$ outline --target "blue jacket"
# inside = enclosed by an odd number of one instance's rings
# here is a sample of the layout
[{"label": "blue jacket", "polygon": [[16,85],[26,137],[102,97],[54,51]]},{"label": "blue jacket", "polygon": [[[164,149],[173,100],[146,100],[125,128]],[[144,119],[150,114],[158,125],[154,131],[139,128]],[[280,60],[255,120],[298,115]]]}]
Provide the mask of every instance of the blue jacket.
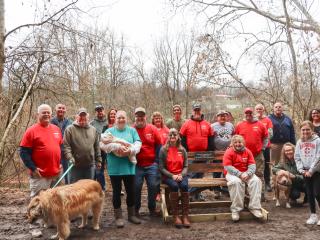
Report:
[{"label": "blue jacket", "polygon": [[56,118],[58,117],[55,117],[51,119],[51,123],[59,127],[62,133],[62,136],[64,136],[64,132],[67,127],[68,126],[73,123],[72,122],[72,121],[66,118],[64,118],[64,120],[60,123],[58,119]]},{"label": "blue jacket", "polygon": [[272,122],[273,126],[273,136],[271,140],[270,139],[271,143],[283,143],[290,142],[295,145],[296,143],[294,128],[292,121],[288,116],[284,114],[280,117],[275,116],[274,114],[270,114],[269,117]]}]

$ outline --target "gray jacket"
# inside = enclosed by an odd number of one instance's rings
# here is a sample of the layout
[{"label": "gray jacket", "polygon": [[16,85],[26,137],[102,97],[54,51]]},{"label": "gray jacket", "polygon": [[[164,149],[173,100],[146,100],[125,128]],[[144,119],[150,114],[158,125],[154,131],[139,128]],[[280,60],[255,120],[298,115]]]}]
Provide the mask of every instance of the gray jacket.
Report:
[{"label": "gray jacket", "polygon": [[103,127],[107,125],[107,119],[105,117],[101,120],[97,118],[96,118],[90,122],[90,126],[91,125],[96,128],[96,129],[100,136],[102,133]]},{"label": "gray jacket", "polygon": [[99,138],[100,136],[97,131],[93,126],[88,125],[85,127],[80,127],[76,121],[72,125],[68,126],[65,131],[64,138],[64,154],[65,158],[69,161],[74,162],[75,167],[82,168],[86,168],[94,165],[95,163],[102,162],[100,149],[99,144]]}]

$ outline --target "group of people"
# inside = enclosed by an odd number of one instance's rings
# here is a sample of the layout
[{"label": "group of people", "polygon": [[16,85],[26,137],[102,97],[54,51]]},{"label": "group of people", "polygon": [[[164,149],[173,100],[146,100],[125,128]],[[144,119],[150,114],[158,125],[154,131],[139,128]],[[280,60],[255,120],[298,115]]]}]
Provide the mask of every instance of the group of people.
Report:
[{"label": "group of people", "polygon": [[[103,105],[96,105],[94,119],[90,121],[89,112],[84,108],[79,108],[73,122],[66,118],[66,105],[58,104],[55,109],[55,117],[52,117],[52,108],[45,103],[38,107],[38,122],[26,130],[20,144],[20,156],[26,166],[30,171],[30,183],[31,197],[36,196],[41,190],[53,187],[62,172],[66,173],[64,180],[65,184],[73,183],[81,179],[96,179],[104,190],[106,189],[105,174],[106,167],[112,186],[112,200],[116,226],[120,228],[125,226],[121,205],[122,183],[125,188],[128,219],[131,223],[140,224],[141,192],[145,180],[148,193],[148,208],[151,216],[158,216],[159,212],[156,207],[156,200],[159,193],[161,181],[168,185],[171,191],[169,198],[174,220],[174,224],[177,228],[190,227],[189,215],[189,204],[190,196],[196,189],[188,187],[188,178],[202,178],[198,172],[188,176],[188,163],[187,152],[219,150],[225,151],[223,161],[228,188],[232,202],[231,209],[233,221],[239,221],[239,213],[244,207],[245,185],[250,195],[249,210],[258,218],[262,217],[261,202],[265,197],[264,191],[271,191],[270,178],[270,165],[275,174],[280,168],[289,171],[294,179],[291,198],[296,200],[302,192],[306,192],[311,212],[307,224],[319,224],[315,210],[315,201],[320,201],[320,149],[320,140],[314,132],[320,134],[320,109],[311,110],[310,121],[306,121],[301,124],[301,138],[294,149],[295,133],[291,119],[283,113],[282,103],[274,104],[273,114],[265,117],[263,105],[259,104],[254,108],[244,108],[244,120],[233,126],[231,113],[222,110],[217,112],[215,122],[211,124],[205,120],[199,103],[192,104],[192,114],[189,120],[183,119],[181,105],[172,106],[173,117],[165,122],[161,112],[154,112],[151,116],[150,125],[147,121],[146,111],[142,106],[134,110],[134,123],[129,127],[127,112],[113,108],[106,113]],[[195,200],[201,200],[202,195],[198,193],[194,194]],[[181,198],[182,214],[178,211]],[[217,194],[224,189],[214,188]]]}]

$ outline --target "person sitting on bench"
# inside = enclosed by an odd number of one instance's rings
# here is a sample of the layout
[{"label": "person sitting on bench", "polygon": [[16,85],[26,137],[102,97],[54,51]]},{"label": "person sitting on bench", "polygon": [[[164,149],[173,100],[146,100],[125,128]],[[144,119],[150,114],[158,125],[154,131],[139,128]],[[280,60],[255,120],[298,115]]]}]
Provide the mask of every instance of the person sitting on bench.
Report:
[{"label": "person sitting on bench", "polygon": [[[187,170],[188,166],[187,153],[183,146],[181,144],[181,140],[178,132],[175,128],[171,128],[168,135],[168,139],[165,145],[161,148],[159,156],[159,169],[162,174],[163,178],[163,182],[168,185],[171,191],[170,194],[170,200],[171,208],[173,212],[173,217],[174,225],[178,228],[184,227],[189,228],[190,224],[188,215],[189,213],[189,198],[188,185]],[[182,222],[179,216],[179,190],[180,188],[182,203]]]},{"label": "person sitting on bench", "polygon": [[225,171],[226,178],[232,204],[231,205],[232,221],[238,221],[240,217],[239,213],[244,207],[245,189],[246,185],[250,198],[249,205],[248,207],[250,211],[255,217],[259,218],[263,217],[261,209],[261,198],[262,184],[260,179],[255,175],[256,167],[255,161],[253,155],[250,150],[245,147],[245,142],[243,137],[239,135],[234,135],[231,140],[231,144],[229,149],[225,153],[223,159],[223,164]]}]

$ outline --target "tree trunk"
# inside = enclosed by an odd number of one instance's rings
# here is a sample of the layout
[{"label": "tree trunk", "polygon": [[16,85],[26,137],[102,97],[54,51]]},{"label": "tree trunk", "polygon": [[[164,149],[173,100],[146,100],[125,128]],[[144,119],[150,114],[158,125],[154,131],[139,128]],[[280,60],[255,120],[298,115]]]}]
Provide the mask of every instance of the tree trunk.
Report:
[{"label": "tree trunk", "polygon": [[2,85],[2,81],[4,68],[5,55],[4,54],[4,40],[5,28],[4,5],[4,0],[0,0],[0,93],[1,93],[3,89]]}]

